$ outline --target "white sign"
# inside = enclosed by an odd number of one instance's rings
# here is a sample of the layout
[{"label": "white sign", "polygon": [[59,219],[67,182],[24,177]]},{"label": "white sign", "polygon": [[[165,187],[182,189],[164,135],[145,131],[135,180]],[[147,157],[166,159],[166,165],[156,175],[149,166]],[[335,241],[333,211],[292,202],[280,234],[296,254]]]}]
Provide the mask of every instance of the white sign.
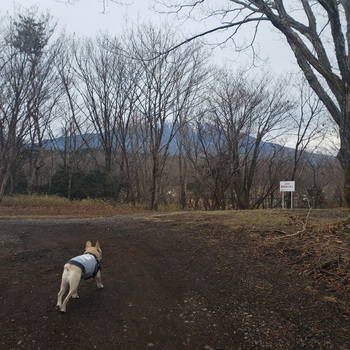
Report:
[{"label": "white sign", "polygon": [[295,181],[280,181],[280,191],[283,192],[294,192],[295,190]]}]

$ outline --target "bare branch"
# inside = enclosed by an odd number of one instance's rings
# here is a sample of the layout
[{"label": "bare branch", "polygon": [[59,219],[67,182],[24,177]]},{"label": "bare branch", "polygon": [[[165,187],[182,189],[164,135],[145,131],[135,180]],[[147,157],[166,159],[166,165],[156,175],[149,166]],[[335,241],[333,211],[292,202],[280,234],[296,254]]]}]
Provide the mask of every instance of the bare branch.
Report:
[{"label": "bare branch", "polygon": [[169,49],[164,52],[160,52],[159,55],[165,55],[177,49],[182,46],[191,42],[199,38],[204,37],[210,34],[221,31],[227,30],[227,29],[236,27],[238,28],[244,24],[248,23],[249,22],[257,22],[259,23],[264,20],[268,20],[265,18],[261,17],[259,18],[251,18],[240,21],[234,23],[230,23],[222,26],[216,27],[193,36],[173,46]]}]

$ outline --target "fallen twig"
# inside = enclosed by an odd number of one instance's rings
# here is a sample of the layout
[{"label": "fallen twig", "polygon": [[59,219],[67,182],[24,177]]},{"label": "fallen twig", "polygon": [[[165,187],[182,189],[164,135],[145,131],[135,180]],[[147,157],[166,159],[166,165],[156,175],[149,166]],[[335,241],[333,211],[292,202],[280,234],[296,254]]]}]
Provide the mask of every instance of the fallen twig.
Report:
[{"label": "fallen twig", "polygon": [[302,230],[300,230],[295,233],[278,237],[279,238],[286,238],[295,236],[300,235],[304,232],[305,232],[307,228],[308,222],[312,207],[310,206],[306,217],[304,222],[302,224]]}]

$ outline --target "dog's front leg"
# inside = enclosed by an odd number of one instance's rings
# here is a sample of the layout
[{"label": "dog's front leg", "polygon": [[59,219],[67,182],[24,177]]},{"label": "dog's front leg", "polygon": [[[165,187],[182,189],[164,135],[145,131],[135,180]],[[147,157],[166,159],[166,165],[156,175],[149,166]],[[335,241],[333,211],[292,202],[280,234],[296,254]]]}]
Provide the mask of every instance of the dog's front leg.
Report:
[{"label": "dog's front leg", "polygon": [[101,289],[104,288],[104,287],[101,281],[101,273],[99,270],[96,275],[96,281],[97,287]]}]

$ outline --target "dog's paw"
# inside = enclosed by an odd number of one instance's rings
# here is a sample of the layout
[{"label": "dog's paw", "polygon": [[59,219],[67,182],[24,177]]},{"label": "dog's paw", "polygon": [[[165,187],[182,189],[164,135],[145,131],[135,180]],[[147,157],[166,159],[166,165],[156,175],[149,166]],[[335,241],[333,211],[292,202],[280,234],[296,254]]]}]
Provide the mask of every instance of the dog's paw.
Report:
[{"label": "dog's paw", "polygon": [[102,284],[98,285],[99,290],[100,289],[103,289],[105,287],[103,286],[105,285]]},{"label": "dog's paw", "polygon": [[62,313],[66,313],[66,309],[63,308],[62,305],[58,305],[57,303],[56,308],[56,310],[60,311]]},{"label": "dog's paw", "polygon": [[79,295],[77,294],[73,294],[72,297],[74,299],[78,299],[79,297]]}]

